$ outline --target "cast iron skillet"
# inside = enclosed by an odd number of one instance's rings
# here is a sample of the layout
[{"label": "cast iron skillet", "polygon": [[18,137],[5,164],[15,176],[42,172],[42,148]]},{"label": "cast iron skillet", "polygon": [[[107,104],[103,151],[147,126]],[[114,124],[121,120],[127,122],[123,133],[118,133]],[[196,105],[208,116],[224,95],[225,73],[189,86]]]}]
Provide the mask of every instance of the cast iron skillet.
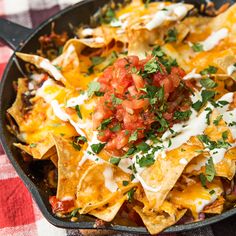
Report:
[{"label": "cast iron skillet", "polygon": [[[51,190],[47,187],[43,181],[43,169],[45,165],[44,161],[40,162],[24,162],[20,153],[12,144],[18,140],[7,130],[6,110],[12,105],[16,95],[12,86],[12,82],[23,76],[22,73],[21,67],[16,59],[14,54],[9,61],[0,84],[0,130],[1,142],[8,157],[15,169],[32,195],[46,219],[54,225],[63,228],[88,229],[93,229],[94,227],[95,218],[82,215],[79,222],[71,222],[66,219],[59,218],[53,215],[47,198],[52,194]],[[59,33],[66,30],[72,38],[73,36],[69,23],[77,27],[80,23],[89,24],[90,18],[99,8],[108,2],[107,0],[84,0],[58,13],[46,21],[35,29],[29,29],[24,27],[2,19],[0,19],[0,38],[7,42],[10,47],[17,51],[28,53],[34,53],[39,46],[38,40],[39,36],[50,33],[51,29],[51,23],[55,21],[55,31]],[[222,214],[215,216],[199,222],[182,225],[175,225],[170,227],[164,231],[170,233],[179,232],[194,229],[218,222],[231,216],[236,214],[236,209],[232,209]],[[138,227],[118,225],[111,225],[106,226],[106,229],[145,234],[148,231],[143,227]],[[188,0],[184,2],[192,3],[199,7],[200,3],[204,3],[204,1],[196,0]],[[214,1],[218,7],[223,4],[226,0],[219,0]],[[124,2],[121,0],[115,0],[115,2]],[[235,1],[231,0],[232,4]]]}]

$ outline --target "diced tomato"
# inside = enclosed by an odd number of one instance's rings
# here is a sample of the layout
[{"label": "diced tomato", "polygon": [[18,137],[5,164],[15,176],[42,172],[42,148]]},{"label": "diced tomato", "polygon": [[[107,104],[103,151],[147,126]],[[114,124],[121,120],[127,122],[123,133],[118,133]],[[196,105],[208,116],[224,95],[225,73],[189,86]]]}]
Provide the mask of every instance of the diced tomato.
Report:
[{"label": "diced tomato", "polygon": [[139,90],[142,88],[144,88],[145,84],[144,80],[141,76],[136,74],[132,74],[132,78],[134,82],[136,89]]},{"label": "diced tomato", "polygon": [[[105,147],[106,150],[117,155],[122,154],[122,150],[126,150],[129,145],[129,137],[136,132],[138,141],[144,137],[146,131],[150,129],[153,122],[157,122],[155,110],[160,108],[163,104],[155,104],[156,107],[150,107],[150,98],[146,98],[147,94],[142,88],[144,88],[148,85],[155,86],[159,88],[163,86],[164,90],[164,100],[166,107],[162,114],[163,118],[167,120],[170,126],[175,122],[173,115],[176,110],[180,110],[183,106],[185,110],[188,105],[183,103],[188,94],[184,88],[179,86],[182,78],[185,74],[184,70],[177,66],[171,68],[170,74],[168,73],[164,65],[158,62],[162,70],[150,74],[148,79],[142,77],[141,75],[146,63],[154,57],[150,55],[141,61],[137,56],[131,56],[119,59],[111,66],[106,69],[103,74],[98,80],[100,84],[100,91],[104,92],[104,96],[98,99],[98,102],[93,115],[93,121],[95,129],[99,127],[102,121],[111,117],[112,117],[112,122],[99,133],[98,139],[103,142],[107,143]],[[110,129],[115,125],[119,124],[119,128],[115,130]],[[141,70],[141,73],[134,73],[136,72]]]},{"label": "diced tomato", "polygon": [[53,213],[60,212],[68,212],[73,206],[74,208],[74,200],[68,200],[62,201],[56,198],[56,196],[50,196],[49,199],[49,203],[51,204]]}]

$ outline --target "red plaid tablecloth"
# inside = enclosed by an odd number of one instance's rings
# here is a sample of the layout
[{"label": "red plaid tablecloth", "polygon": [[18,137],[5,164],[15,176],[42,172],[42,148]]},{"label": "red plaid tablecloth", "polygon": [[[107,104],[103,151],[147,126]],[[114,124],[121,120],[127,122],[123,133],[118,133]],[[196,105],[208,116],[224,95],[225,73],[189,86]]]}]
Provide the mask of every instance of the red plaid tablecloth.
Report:
[{"label": "red plaid tablecloth", "polygon": [[[47,222],[42,215],[28,191],[13,168],[0,145],[0,236],[67,236],[90,235],[100,235],[129,236],[132,234],[118,234],[113,232],[95,231],[85,231],[59,229]],[[35,27],[40,23],[61,9],[71,4],[78,2],[80,0],[0,0],[0,16],[12,21],[30,28]],[[219,236],[223,235],[227,236],[232,235],[236,235],[234,229],[231,230],[232,234],[224,233],[216,228],[215,230],[210,227],[206,227],[201,229],[196,230],[186,233],[178,234],[178,236],[182,235],[189,236]],[[5,66],[13,51],[5,45],[0,43],[0,77],[1,79]],[[223,226],[218,229],[230,227],[230,220],[226,227]]]}]

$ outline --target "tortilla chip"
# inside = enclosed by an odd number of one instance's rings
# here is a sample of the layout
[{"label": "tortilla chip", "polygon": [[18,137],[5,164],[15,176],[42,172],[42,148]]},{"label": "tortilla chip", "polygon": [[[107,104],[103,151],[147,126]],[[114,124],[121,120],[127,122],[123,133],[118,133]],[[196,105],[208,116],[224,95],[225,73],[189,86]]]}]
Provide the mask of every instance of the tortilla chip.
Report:
[{"label": "tortilla chip", "polygon": [[107,204],[100,208],[98,208],[89,212],[89,214],[94,216],[98,218],[107,222],[109,222],[113,220],[116,215],[126,199],[127,199],[127,196],[124,196],[123,198],[116,200],[113,201],[113,203]]},{"label": "tortilla chip", "polygon": [[24,151],[33,157],[33,158],[38,159],[47,159],[54,154],[55,154],[56,151],[55,150],[54,145],[50,137],[47,137],[45,141],[43,142],[34,143],[34,145],[30,144],[28,145],[24,145],[20,143],[14,143],[14,147],[15,146]]},{"label": "tortilla chip", "polygon": [[60,81],[65,82],[65,78],[64,77],[58,69],[53,65],[52,64],[48,59],[35,55],[22,53],[16,52],[16,55],[23,60],[32,64],[36,66],[36,67],[41,69],[45,71],[49,74],[56,80]]},{"label": "tortilla chip", "polygon": [[87,168],[92,164],[94,164],[89,161],[87,161],[82,167],[84,168],[79,168],[79,161],[82,159],[83,155],[83,150],[79,151],[74,148],[71,143],[71,140],[67,140],[63,138],[58,136],[52,135],[52,138],[56,147],[57,151],[58,159],[58,181],[57,194],[57,198],[62,200],[68,198],[75,199],[76,197],[76,188],[80,180],[82,175],[86,169]]},{"label": "tortilla chip", "polygon": [[[195,157],[200,154],[195,151],[202,149],[202,145],[197,138],[193,137],[187,143],[182,145],[178,148],[168,152],[165,158],[162,158],[161,155],[157,157],[155,163],[151,166],[147,168],[142,172],[141,176],[146,183],[148,185],[154,188],[159,188],[159,191],[155,192],[150,191],[145,189],[146,195],[150,203],[150,207],[158,210],[162,204],[170,190],[171,190],[178,179],[182,173],[187,164]],[[184,158],[186,160],[186,164],[181,164],[180,158]]]},{"label": "tortilla chip", "polygon": [[162,204],[164,205],[162,211],[163,212],[158,212],[151,210],[148,212],[143,212],[142,208],[138,206],[134,206],[134,210],[139,214],[148,230],[151,234],[157,234],[159,233],[166,228],[174,224],[186,213],[186,209],[180,210],[179,210],[172,204],[166,201]]},{"label": "tortilla chip", "polygon": [[[103,206],[107,203],[110,203],[118,200],[119,199],[123,198],[123,194],[129,190],[137,184],[130,184],[126,186],[123,186],[123,181],[130,181],[130,175],[125,173],[117,167],[110,164],[106,162],[94,165],[87,169],[87,170],[81,178],[77,188],[77,199],[76,199],[78,207],[82,208],[80,211],[81,214],[85,214],[95,209]],[[105,178],[105,172],[108,172],[107,176]]]},{"label": "tortilla chip", "polygon": [[203,213],[212,214],[221,214],[223,210],[224,206],[225,199],[221,196],[215,201],[214,202],[214,203],[205,207],[203,211]]}]

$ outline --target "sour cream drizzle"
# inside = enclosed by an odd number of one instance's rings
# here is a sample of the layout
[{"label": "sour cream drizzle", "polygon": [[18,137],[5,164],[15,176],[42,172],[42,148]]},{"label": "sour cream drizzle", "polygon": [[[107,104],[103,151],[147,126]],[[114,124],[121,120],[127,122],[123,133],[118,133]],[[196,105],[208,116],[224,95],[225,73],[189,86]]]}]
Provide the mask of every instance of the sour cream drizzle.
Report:
[{"label": "sour cream drizzle", "polygon": [[204,51],[208,51],[212,49],[219,44],[219,42],[228,36],[228,30],[227,28],[223,28],[215,32],[213,32],[205,41],[199,42],[203,45],[203,49]]},{"label": "sour cream drizzle", "polygon": [[104,171],[103,170],[103,174],[105,181],[105,187],[111,192],[116,192],[117,188],[118,190],[118,186],[117,184],[114,180],[113,176],[113,172],[112,167],[106,167]]},{"label": "sour cream drizzle", "polygon": [[172,4],[169,6],[165,7],[165,9],[158,11],[153,17],[151,21],[150,21],[146,24],[146,28],[149,30],[152,30],[156,28],[161,25],[167,20],[175,21],[180,20],[187,14],[188,10],[188,8],[182,3],[178,3],[176,4]]},{"label": "sour cream drizzle", "polygon": [[229,65],[227,68],[227,75],[231,76],[236,70],[236,68],[235,64],[231,64],[233,65]]}]

